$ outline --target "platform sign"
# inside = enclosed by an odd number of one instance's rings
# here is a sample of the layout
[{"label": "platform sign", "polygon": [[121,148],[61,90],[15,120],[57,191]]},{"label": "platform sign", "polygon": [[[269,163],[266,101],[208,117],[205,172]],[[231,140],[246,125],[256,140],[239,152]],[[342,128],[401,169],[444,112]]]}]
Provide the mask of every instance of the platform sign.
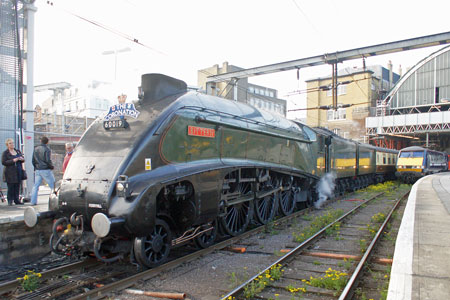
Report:
[{"label": "platform sign", "polygon": [[150,170],[152,169],[151,162],[151,158],[145,158],[145,170]]},{"label": "platform sign", "polygon": [[207,128],[192,126],[188,126],[188,135],[193,136],[205,137],[210,138],[215,138],[215,129],[211,128]]}]

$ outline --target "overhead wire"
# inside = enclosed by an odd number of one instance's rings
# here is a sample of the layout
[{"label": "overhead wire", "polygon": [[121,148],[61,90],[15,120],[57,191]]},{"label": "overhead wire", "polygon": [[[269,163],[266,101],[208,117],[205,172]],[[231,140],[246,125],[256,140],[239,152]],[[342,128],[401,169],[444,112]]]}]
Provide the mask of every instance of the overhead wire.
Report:
[{"label": "overhead wire", "polygon": [[[314,107],[304,108],[288,110],[289,111],[293,111],[308,110],[325,109],[332,109],[326,106],[316,106],[318,107]],[[345,108],[353,106],[367,104],[371,102],[359,102],[361,103],[346,104],[349,105],[341,108]],[[339,109],[339,104],[338,107]]]},{"label": "overhead wire", "polygon": [[[112,33],[130,41],[134,43],[144,47],[150,50],[158,53],[162,55],[166,55],[165,53],[141,42],[136,38],[113,28],[100,23],[77,14],[66,9],[57,7],[57,9],[59,9],[70,15],[71,15],[84,21],[101,28]],[[55,7],[53,2],[51,1],[47,1],[46,3],[52,7]]]},{"label": "overhead wire", "polygon": [[[332,89],[328,86],[317,86],[319,87],[315,87],[304,90],[298,91],[293,91],[292,94],[286,96],[288,97],[294,95],[307,93],[314,92],[324,91],[330,89]],[[340,82],[338,85],[342,84],[355,83],[367,99],[368,97],[368,96],[361,87],[358,82],[370,79],[371,78],[363,77],[365,78],[358,79],[348,80]],[[300,110],[306,110],[304,109],[297,109]],[[288,110],[291,111],[296,111],[294,110]],[[371,102],[366,102],[369,103]]]},{"label": "overhead wire", "polygon": [[[286,97],[289,97],[294,95],[307,93],[310,92],[314,92],[320,90],[324,91],[327,90],[331,89],[331,84],[329,85],[324,85],[316,87],[308,88],[304,90],[297,90],[293,91],[288,94],[286,94]],[[365,77],[364,78],[358,79],[347,80],[339,82],[338,81],[338,85],[351,83],[355,82],[355,83],[359,81],[367,80],[370,78]],[[364,95],[367,96],[367,94]]]},{"label": "overhead wire", "polygon": [[[112,33],[132,42],[144,47],[150,50],[158,53],[163,55],[167,55],[166,54],[156,49],[141,42],[136,38],[113,28],[103,24],[97,21],[89,19],[80,15],[63,8],[57,8],[68,14],[80,19],[93,25],[101,28]],[[292,0],[296,7],[315,30],[318,32],[317,28],[314,25],[309,19],[308,17],[295,0]],[[318,87],[296,92],[298,93],[287,95],[289,97],[298,94],[320,91],[322,87]],[[243,91],[248,92],[247,89],[238,85],[237,81],[232,85],[236,85],[239,90]],[[256,94],[260,97],[264,99],[272,102],[272,98],[265,96],[266,95]],[[221,96],[223,92],[231,83],[231,81],[228,81],[225,87],[218,96]],[[364,94],[367,98],[367,95],[362,89],[356,81],[360,81],[355,79],[353,82],[356,82],[359,88]],[[208,75],[212,76],[215,75],[204,70],[199,71]],[[47,1],[46,3],[51,6],[55,8],[53,1]],[[296,109],[292,110],[285,110],[290,111],[309,110],[310,109]],[[228,89],[227,93],[224,98],[226,98],[232,89]],[[295,105],[299,105],[292,101],[291,101]],[[319,109],[317,108],[309,108],[312,109]],[[362,80],[367,79],[365,78],[360,80]]]},{"label": "overhead wire", "polygon": [[294,2],[295,7],[297,7],[297,10],[304,16],[306,20],[317,33],[321,34],[319,30],[318,31],[315,25],[314,27],[314,25],[308,17],[303,10],[304,9],[301,9],[297,2],[294,0],[291,1]]}]

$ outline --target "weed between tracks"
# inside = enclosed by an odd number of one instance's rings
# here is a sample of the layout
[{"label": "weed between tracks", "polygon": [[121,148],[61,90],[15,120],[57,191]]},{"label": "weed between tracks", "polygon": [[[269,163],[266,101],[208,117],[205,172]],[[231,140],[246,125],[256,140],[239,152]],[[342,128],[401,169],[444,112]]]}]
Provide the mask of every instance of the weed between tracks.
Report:
[{"label": "weed between tracks", "polygon": [[22,288],[26,291],[33,291],[37,289],[40,283],[41,273],[37,273],[32,270],[28,270],[26,274],[22,277],[16,279],[20,281]]},{"label": "weed between tracks", "polygon": [[348,281],[348,273],[343,272],[329,268],[326,272],[324,276],[314,277],[310,276],[310,280],[302,279],[304,286],[300,287],[295,287],[291,285],[287,286],[286,290],[290,292],[293,299],[302,297],[302,294],[307,292],[307,286],[329,289],[330,290],[334,290],[338,292],[342,291],[346,285]]},{"label": "weed between tracks", "polygon": [[301,281],[308,285],[315,287],[323,288],[331,290],[342,291],[346,285],[348,281],[348,273],[343,272],[329,268],[325,273],[325,275],[321,277],[313,277],[311,276],[309,281],[305,279]]},{"label": "weed between tracks", "polygon": [[[337,210],[330,211],[326,214],[321,216],[316,217],[311,223],[308,227],[304,228],[301,232],[293,232],[294,241],[301,243],[303,242],[315,234],[325,226],[336,220],[338,218],[344,213],[342,209]],[[338,233],[340,228],[340,223],[338,222],[326,230],[326,233],[330,235],[334,233]]]},{"label": "weed between tracks", "polygon": [[257,294],[264,290],[264,288],[274,281],[278,281],[281,278],[284,271],[281,264],[278,264],[269,269],[264,272],[264,274],[259,276],[250,283],[244,288],[244,297],[248,299],[253,298]]}]

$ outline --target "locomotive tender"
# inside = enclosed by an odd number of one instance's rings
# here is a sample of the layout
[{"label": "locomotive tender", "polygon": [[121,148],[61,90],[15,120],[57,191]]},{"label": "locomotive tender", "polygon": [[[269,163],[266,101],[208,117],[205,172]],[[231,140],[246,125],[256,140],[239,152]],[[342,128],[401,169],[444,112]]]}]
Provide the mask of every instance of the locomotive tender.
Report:
[{"label": "locomotive tender", "polygon": [[[207,247],[213,243],[218,232],[233,236],[241,234],[252,220],[263,225],[270,222],[278,212],[288,216],[299,206],[310,206],[317,197],[316,184],[321,177],[330,172],[335,173],[337,178],[335,194],[363,187],[393,175],[395,163],[390,164],[377,160],[380,155],[395,155],[394,151],[361,144],[341,138],[326,129],[312,129],[303,124],[290,121],[248,105],[187,90],[185,82],[160,74],[144,74],[142,78],[139,100],[133,103],[124,103],[113,106],[103,119],[97,119],[85,132],[75,150],[58,190],[50,198],[49,207],[55,219],[50,245],[54,252],[68,255],[78,253],[94,252],[99,259],[109,263],[129,254],[141,265],[153,267],[167,260],[171,247],[194,240],[199,247]],[[39,216],[29,207],[25,213],[25,222],[30,226],[35,226]]]}]

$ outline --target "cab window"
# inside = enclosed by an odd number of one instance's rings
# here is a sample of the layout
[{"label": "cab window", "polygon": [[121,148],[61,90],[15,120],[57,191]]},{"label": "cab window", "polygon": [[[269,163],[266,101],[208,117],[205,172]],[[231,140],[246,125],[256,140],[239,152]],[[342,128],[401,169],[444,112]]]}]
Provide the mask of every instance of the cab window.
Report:
[{"label": "cab window", "polygon": [[405,152],[401,152],[399,157],[402,158],[408,158],[423,157],[423,151],[407,151]]}]

